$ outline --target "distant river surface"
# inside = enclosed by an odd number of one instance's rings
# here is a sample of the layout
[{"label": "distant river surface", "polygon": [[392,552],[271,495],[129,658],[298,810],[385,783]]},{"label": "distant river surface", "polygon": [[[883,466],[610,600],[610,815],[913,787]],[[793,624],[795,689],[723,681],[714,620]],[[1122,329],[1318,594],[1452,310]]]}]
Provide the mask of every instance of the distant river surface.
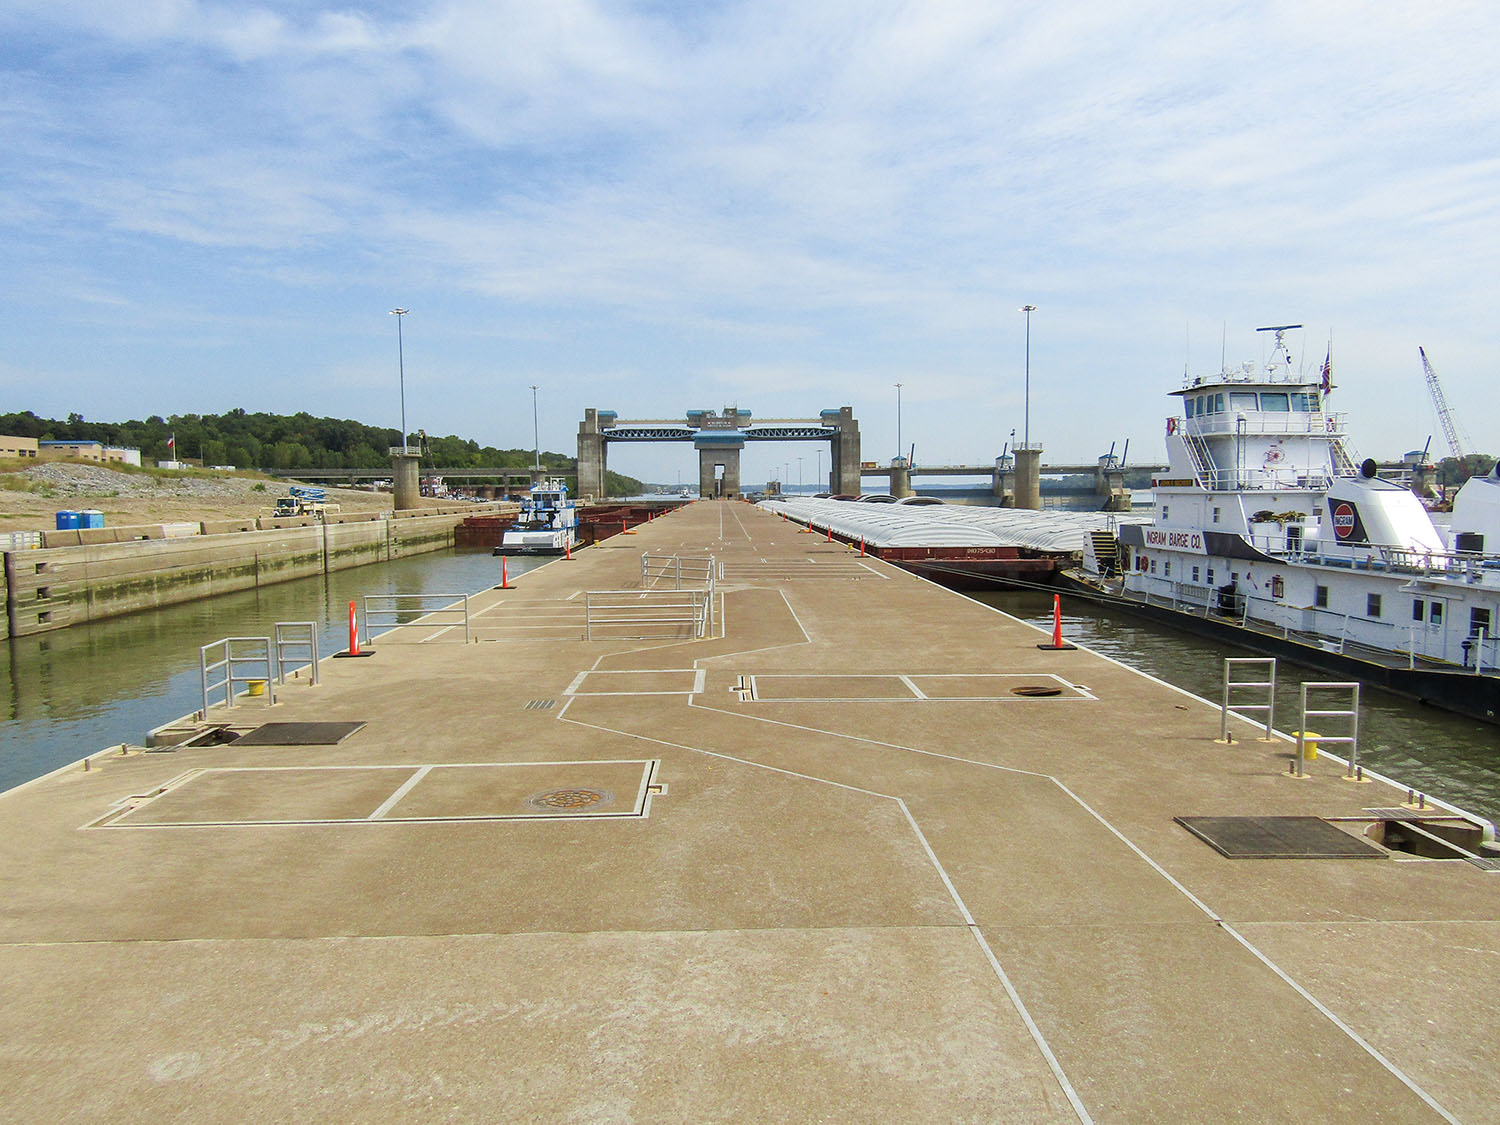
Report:
[{"label": "distant river surface", "polygon": [[[1453,715],[1371,688],[1361,689],[1360,760],[1367,768],[1491,820],[1500,819],[1500,727]],[[1063,595],[1064,638],[1216,703],[1222,700],[1224,659],[1257,655]],[[1327,681],[1336,677],[1280,659],[1277,664],[1276,728],[1287,732],[1299,727],[1300,686],[1303,681]],[[1049,592],[972,592],[974,599],[1051,630],[1053,598]],[[1345,757],[1342,747],[1329,749]]]},{"label": "distant river surface", "polygon": [[[452,549],[216,597],[0,643],[0,671],[6,692],[0,727],[0,792],[114,744],[141,743],[149,730],[201,708],[200,647],[228,636],[268,636],[277,622],[310,621],[318,623],[320,655],[328,655],[348,647],[348,603],[364,594],[392,593],[475,594],[500,582],[500,561],[484,549]],[[547,559],[508,559],[511,577],[544,564]]]}]

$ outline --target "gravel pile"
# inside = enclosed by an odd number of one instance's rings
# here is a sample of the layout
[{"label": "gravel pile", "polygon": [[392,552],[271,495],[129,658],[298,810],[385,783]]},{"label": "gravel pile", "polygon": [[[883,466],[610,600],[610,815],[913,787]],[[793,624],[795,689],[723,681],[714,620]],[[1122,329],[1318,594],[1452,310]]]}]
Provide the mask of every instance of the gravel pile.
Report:
[{"label": "gravel pile", "polygon": [[[30,480],[44,485],[60,495],[79,497],[118,496],[170,499],[178,498],[216,500],[247,497],[258,482],[244,478],[207,479],[190,477],[174,478],[157,477],[146,474],[123,473],[101,466],[70,463],[45,463],[28,468],[23,475]],[[281,491],[272,483],[266,489]]]}]

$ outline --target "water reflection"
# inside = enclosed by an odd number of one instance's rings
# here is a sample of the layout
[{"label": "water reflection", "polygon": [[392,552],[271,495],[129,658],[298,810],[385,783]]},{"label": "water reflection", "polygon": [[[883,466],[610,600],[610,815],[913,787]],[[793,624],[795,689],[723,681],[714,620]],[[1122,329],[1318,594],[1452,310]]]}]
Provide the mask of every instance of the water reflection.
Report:
[{"label": "water reflection", "polygon": [[[1360,759],[1373,770],[1490,819],[1500,818],[1500,727],[1441,711],[1371,688],[1361,688]],[[1064,597],[1064,628],[1068,639],[1212,701],[1222,699],[1223,660],[1255,654]],[[1298,726],[1301,684],[1338,678],[1282,660],[1278,661],[1277,728],[1290,731]],[[977,592],[975,599],[1050,630],[1052,621],[1052,595],[1047,593]]]},{"label": "water reflection", "polygon": [[[368,593],[473,593],[498,583],[500,561],[481,548],[425,554],[286,583],[0,643],[0,671],[6,690],[4,722],[0,729],[0,792],[112,744],[141,741],[148,730],[201,706],[198,648],[228,635],[269,636],[276,621],[313,621],[318,625],[320,652],[327,654],[347,647],[348,602]],[[513,577],[547,560],[514,558],[507,564]]]}]

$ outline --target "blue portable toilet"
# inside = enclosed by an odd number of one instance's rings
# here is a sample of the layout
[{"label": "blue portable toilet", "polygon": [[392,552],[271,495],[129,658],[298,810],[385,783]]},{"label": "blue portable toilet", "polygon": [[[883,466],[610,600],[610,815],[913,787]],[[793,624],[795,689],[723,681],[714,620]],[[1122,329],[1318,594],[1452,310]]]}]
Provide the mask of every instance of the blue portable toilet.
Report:
[{"label": "blue portable toilet", "polygon": [[105,517],[103,512],[99,510],[84,510],[79,512],[79,528],[94,529],[101,529],[105,527]]},{"label": "blue portable toilet", "polygon": [[80,524],[79,512],[70,510],[61,510],[56,512],[56,524],[57,530],[74,530],[79,528]]}]

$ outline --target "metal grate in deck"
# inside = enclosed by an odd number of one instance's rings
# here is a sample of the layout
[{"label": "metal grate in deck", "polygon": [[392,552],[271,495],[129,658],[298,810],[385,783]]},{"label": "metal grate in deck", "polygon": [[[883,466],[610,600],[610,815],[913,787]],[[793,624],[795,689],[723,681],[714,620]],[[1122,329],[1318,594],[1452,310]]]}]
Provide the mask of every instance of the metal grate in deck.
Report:
[{"label": "metal grate in deck", "polygon": [[1387,854],[1373,844],[1353,836],[1318,817],[1306,816],[1212,816],[1208,817],[1175,817],[1176,822],[1228,858],[1296,859],[1301,858],[1379,858]]},{"label": "metal grate in deck", "polygon": [[331,745],[339,743],[366,725],[364,721],[340,721],[336,722],[280,722],[264,724],[235,740],[237,746],[286,746]]}]

